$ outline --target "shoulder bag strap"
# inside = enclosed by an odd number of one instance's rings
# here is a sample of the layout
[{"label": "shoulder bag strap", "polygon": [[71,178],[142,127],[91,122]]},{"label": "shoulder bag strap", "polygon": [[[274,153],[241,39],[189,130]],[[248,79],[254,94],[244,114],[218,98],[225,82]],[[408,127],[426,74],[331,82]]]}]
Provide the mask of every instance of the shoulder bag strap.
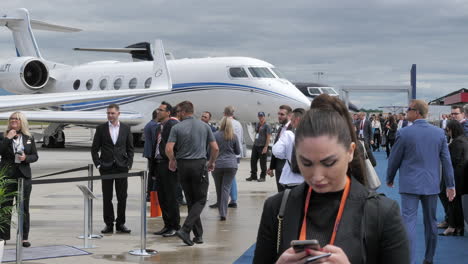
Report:
[{"label": "shoulder bag strap", "polygon": [[291,189],[286,189],[283,194],[283,195],[279,212],[277,216],[278,222],[277,242],[277,254],[279,253],[280,243],[281,243],[282,229],[282,224],[285,212],[287,202]]}]

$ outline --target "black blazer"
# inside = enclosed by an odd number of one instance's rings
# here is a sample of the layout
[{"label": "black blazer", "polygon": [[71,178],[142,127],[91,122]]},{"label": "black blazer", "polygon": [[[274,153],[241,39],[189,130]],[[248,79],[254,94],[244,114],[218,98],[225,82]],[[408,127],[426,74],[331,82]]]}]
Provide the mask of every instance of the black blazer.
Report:
[{"label": "black blazer", "polygon": [[26,135],[22,135],[24,150],[26,156],[25,160],[18,164],[15,163],[15,155],[13,149],[13,140],[6,137],[3,138],[0,147],[0,152],[1,158],[0,165],[1,169],[8,168],[6,172],[7,176],[11,178],[13,177],[13,170],[11,170],[14,166],[18,166],[19,170],[20,170],[24,177],[30,179],[32,175],[30,165],[30,163],[36,162],[38,160],[38,156],[34,138]]},{"label": "black blazer", "polygon": [[[280,160],[281,159],[276,158],[272,153],[271,157],[269,169],[273,170],[277,168],[278,160]],[[276,137],[274,141],[274,143],[276,143],[281,135],[277,133]],[[291,122],[286,129],[287,130],[292,130],[293,128],[291,124]],[[282,166],[284,166],[285,160],[282,160],[284,162],[281,162]],[[283,168],[279,168],[277,169],[281,169]]]},{"label": "black blazer", "polygon": [[[370,144],[370,140],[372,140],[373,139],[372,126],[370,121],[366,119],[364,122],[363,131],[364,141],[368,144]],[[360,120],[355,122],[356,131],[358,138],[359,136],[360,128],[362,120]]]},{"label": "black blazer", "polygon": [[[175,125],[179,123],[179,121],[174,119],[170,119],[163,125],[163,129],[161,137],[161,141],[159,147],[159,151],[161,155],[164,160],[168,160],[168,158],[165,152],[166,145],[170,134],[171,128]],[[153,144],[152,158],[154,158],[156,145],[157,145],[157,138],[154,145]],[[160,132],[161,128],[161,125],[159,125],[156,130],[156,137],[157,137]]]},{"label": "black blazer", "polygon": [[452,165],[454,170],[454,176],[455,180],[456,192],[459,195],[464,194],[468,194],[468,180],[466,179],[468,175],[468,138],[462,135],[452,141],[448,146],[451,158]]},{"label": "black blazer", "polygon": [[[339,229],[336,236],[335,245],[343,249],[351,263],[364,263],[362,256],[366,256],[366,263],[399,263],[403,264],[410,263],[409,244],[402,221],[398,204],[394,201],[382,196],[369,199],[369,191],[352,177],[351,187]],[[276,255],[276,250],[278,223],[277,217],[283,193],[279,193],[267,199],[265,203],[258,232],[257,241],[253,263],[274,263],[284,251],[288,249],[292,240],[298,239],[302,222],[305,199],[307,193],[308,185],[304,183],[291,190],[284,216],[282,234],[279,253]],[[364,206],[367,200],[368,205],[364,214]],[[333,218],[330,223],[334,222]]]},{"label": "black blazer", "polygon": [[92,158],[96,167],[101,166],[100,169],[109,169],[115,167],[131,169],[133,162],[134,151],[133,138],[129,126],[121,122],[120,123],[119,135],[115,145],[113,143],[109,130],[109,124],[107,121],[106,123],[99,125],[96,129],[91,149]]},{"label": "black blazer", "polygon": [[[387,128],[386,126],[386,133],[388,140],[395,140],[396,138],[396,134],[398,126],[397,123],[392,123],[391,125],[390,123],[390,128]],[[388,134],[387,132],[388,129]]]}]

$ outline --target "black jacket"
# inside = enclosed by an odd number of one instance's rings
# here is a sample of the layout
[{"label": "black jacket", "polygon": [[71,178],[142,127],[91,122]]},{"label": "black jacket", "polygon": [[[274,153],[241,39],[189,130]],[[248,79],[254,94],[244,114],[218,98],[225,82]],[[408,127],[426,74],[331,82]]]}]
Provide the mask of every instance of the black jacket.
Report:
[{"label": "black jacket", "polygon": [[109,125],[107,121],[106,123],[99,125],[96,129],[91,149],[92,158],[96,167],[101,166],[100,169],[109,169],[115,167],[131,169],[133,162],[134,151],[133,142],[133,138],[129,126],[121,122],[120,123],[119,135],[115,145],[113,143],[109,130]]},{"label": "black jacket", "polygon": [[[368,189],[352,178],[350,191],[335,241],[335,245],[343,249],[351,263],[355,264],[364,263],[396,263],[403,264],[410,263],[409,244],[400,214],[398,204],[394,201],[382,196],[374,196],[370,198]],[[278,223],[277,217],[283,193],[279,193],[267,199],[265,203],[258,232],[256,248],[253,263],[274,263],[285,250],[289,248],[292,240],[298,239],[302,222],[304,206],[308,185],[304,183],[291,190],[284,215],[282,236],[279,253],[276,255],[276,250]],[[334,223],[334,219],[329,222]]]},{"label": "black jacket", "polygon": [[392,123],[391,125],[390,123],[390,128],[387,128],[387,126],[385,131],[387,136],[388,141],[389,140],[394,140],[396,139],[396,135],[398,126],[396,123]]},{"label": "black jacket", "polygon": [[468,194],[468,179],[466,179],[468,176],[468,138],[462,135],[452,141],[449,145],[449,150],[454,171],[454,174],[456,190],[457,195]]},{"label": "black jacket", "polygon": [[[166,145],[170,134],[171,128],[175,125],[179,123],[179,121],[174,119],[170,119],[163,125],[163,129],[161,137],[161,141],[159,147],[159,151],[161,155],[164,160],[168,160],[168,158],[165,152]],[[156,139],[153,148],[152,154],[152,158],[154,158],[156,145],[157,145],[157,139]],[[157,127],[156,132],[156,137],[157,138],[159,133],[160,133],[161,128],[161,124]]]},{"label": "black jacket", "polygon": [[[271,158],[269,169],[273,170],[277,168],[278,161],[280,159],[276,158],[272,153]],[[275,144],[278,141],[280,136],[281,136],[280,133],[277,133],[274,142]],[[287,130],[292,130],[293,128],[291,122],[286,129]],[[282,166],[284,166],[285,160],[283,160],[280,163],[281,168],[279,168],[277,169],[282,169]]]},{"label": "black jacket", "polygon": [[26,156],[25,160],[18,164],[15,163],[15,155],[13,149],[13,140],[6,137],[3,138],[0,147],[0,152],[1,158],[0,165],[1,169],[8,168],[6,173],[8,177],[13,177],[13,173],[11,169],[15,166],[17,166],[25,178],[31,178],[32,174],[31,172],[30,163],[36,162],[38,160],[38,156],[34,138],[26,135],[22,135],[24,150],[23,150]]}]

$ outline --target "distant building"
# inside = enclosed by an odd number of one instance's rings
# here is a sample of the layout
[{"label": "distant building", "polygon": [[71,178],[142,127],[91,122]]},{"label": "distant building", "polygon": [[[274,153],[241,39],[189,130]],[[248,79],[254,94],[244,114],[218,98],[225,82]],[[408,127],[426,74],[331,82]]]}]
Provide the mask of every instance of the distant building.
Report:
[{"label": "distant building", "polygon": [[447,106],[458,105],[464,105],[468,103],[468,89],[466,88],[462,88],[462,89],[455,91],[436,99],[429,102],[429,105],[443,105]]}]

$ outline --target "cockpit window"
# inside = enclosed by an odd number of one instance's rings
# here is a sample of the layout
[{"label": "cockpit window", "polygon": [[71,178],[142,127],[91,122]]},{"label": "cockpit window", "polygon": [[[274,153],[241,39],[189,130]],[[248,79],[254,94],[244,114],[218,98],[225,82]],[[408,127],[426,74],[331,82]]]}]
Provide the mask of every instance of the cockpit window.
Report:
[{"label": "cockpit window", "polygon": [[250,67],[248,68],[253,77],[260,78],[275,78],[275,76],[270,72],[268,68],[264,67]]},{"label": "cockpit window", "polygon": [[337,95],[337,92],[332,88],[321,88],[324,94],[335,95]]},{"label": "cockpit window", "polygon": [[322,92],[318,89],[320,88],[311,87],[307,87],[309,94],[309,95],[316,96],[320,95],[321,93]]},{"label": "cockpit window", "polygon": [[247,72],[246,72],[244,68],[238,67],[232,67],[234,68],[229,68],[229,73],[231,77],[236,78],[248,78]]},{"label": "cockpit window", "polygon": [[278,78],[282,79],[286,79],[285,75],[280,71],[276,68],[271,68],[272,71],[276,74]]}]

